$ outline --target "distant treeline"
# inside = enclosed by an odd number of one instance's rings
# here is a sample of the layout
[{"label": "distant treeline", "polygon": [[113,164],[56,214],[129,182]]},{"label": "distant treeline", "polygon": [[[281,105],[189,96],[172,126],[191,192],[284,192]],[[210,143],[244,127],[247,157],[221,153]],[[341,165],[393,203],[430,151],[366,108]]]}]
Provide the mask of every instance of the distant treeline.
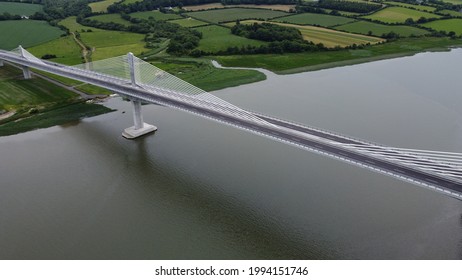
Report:
[{"label": "distant treeline", "polygon": [[340,0],[320,0],[316,3],[313,3],[313,5],[321,8],[337,10],[350,12],[363,13],[369,13],[376,10],[380,9],[382,6],[379,4],[375,4],[363,2],[344,1]]},{"label": "distant treeline", "polygon": [[65,18],[69,16],[83,16],[91,14],[91,9],[87,4],[91,2],[87,0],[42,0],[44,7],[44,12],[49,18],[54,19],[60,19]]}]

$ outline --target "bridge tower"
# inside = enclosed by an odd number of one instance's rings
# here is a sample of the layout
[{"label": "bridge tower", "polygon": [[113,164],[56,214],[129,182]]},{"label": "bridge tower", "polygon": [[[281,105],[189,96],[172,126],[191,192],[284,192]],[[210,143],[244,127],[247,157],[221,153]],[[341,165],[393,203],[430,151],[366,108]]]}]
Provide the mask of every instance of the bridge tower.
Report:
[{"label": "bridge tower", "polygon": [[[29,67],[25,66],[22,66],[23,73],[24,77],[24,79],[31,79],[32,77],[32,75]],[[25,55],[25,51],[21,45],[19,45],[19,48],[21,57],[25,58],[27,59]]]},{"label": "bridge tower", "polygon": [[[156,126],[144,123],[141,110],[141,101],[136,99],[130,99],[133,106],[133,110],[134,126],[125,129],[122,134],[125,138],[129,139],[133,139],[149,133],[153,132],[157,130]],[[131,52],[127,55],[131,81],[132,86],[138,86],[136,80],[135,63],[134,56]]]}]

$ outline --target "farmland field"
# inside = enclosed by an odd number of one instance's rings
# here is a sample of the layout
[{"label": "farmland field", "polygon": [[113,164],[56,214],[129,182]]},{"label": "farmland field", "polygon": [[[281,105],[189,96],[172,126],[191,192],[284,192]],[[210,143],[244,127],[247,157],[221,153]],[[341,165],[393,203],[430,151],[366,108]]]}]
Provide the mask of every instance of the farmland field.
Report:
[{"label": "farmland field", "polygon": [[184,27],[196,27],[205,25],[209,24],[209,23],[197,20],[193,18],[182,18],[184,19],[173,20],[169,22],[173,23],[178,24]]},{"label": "farmland field", "polygon": [[81,52],[80,48],[71,36],[67,36],[65,37],[61,37],[43,44],[28,48],[28,51],[39,58],[46,54],[53,54],[58,57],[51,60],[62,64],[73,65],[82,63]]},{"label": "farmland field", "polygon": [[443,0],[441,1],[446,2],[458,5],[462,4],[462,0]]},{"label": "farmland field", "polygon": [[[324,28],[320,27],[310,26],[303,26],[291,24],[279,23],[274,23],[279,25],[291,27],[298,29],[301,33],[304,39],[308,41],[311,41],[316,44],[321,43],[328,48],[332,48],[338,46],[344,47],[349,46],[355,44],[368,44],[366,43],[375,44],[384,41],[383,39],[379,38],[362,35],[347,33]],[[243,24],[251,24],[255,22],[261,23],[261,21],[248,20],[240,23]]]},{"label": "farmland field", "polygon": [[58,22],[58,24],[63,26],[67,28],[71,32],[76,32],[74,31],[82,32],[82,30],[86,30],[84,31],[91,30],[92,32],[99,31],[104,31],[104,30],[86,26],[80,24],[76,22],[76,16],[70,16],[72,17],[67,17],[67,18]]},{"label": "farmland field", "polygon": [[322,14],[306,13],[301,13],[303,14],[298,14],[280,18],[275,19],[274,21],[281,22],[303,25],[317,25],[326,27],[330,27],[344,24],[349,23],[355,21],[355,19],[348,18],[339,16],[335,16]]},{"label": "farmland field", "polygon": [[12,66],[6,66],[1,68],[0,69],[0,106],[7,110],[18,109],[25,106],[44,104],[62,101],[68,99],[75,99],[77,96],[73,93],[63,89],[56,85],[50,83],[41,79],[34,78],[29,80],[17,79],[17,77],[22,75],[22,71]]},{"label": "farmland field", "polygon": [[[76,17],[69,17],[58,23],[65,26],[72,31],[76,30],[80,32],[81,39],[84,44],[92,48],[92,60],[97,60],[111,57],[125,54],[132,51],[135,55],[138,55],[149,50],[145,48],[144,35],[140,34],[126,32],[105,30],[84,26],[76,22]],[[94,32],[81,32],[81,30],[86,30],[90,29]]]},{"label": "farmland field", "polygon": [[422,5],[418,5],[405,3],[399,2],[387,1],[383,3],[390,5],[403,7],[408,8],[412,8],[417,10],[431,12],[433,12],[437,9],[434,7],[426,6]]},{"label": "farmland field", "polygon": [[246,38],[231,34],[230,29],[224,27],[213,25],[208,26],[193,28],[203,34],[203,37],[200,41],[198,49],[209,52],[216,52],[221,50],[225,50],[229,47],[241,47],[249,45],[254,46],[259,46],[267,43],[259,41]]},{"label": "farmland field", "polygon": [[101,15],[94,16],[87,18],[90,20],[95,20],[100,22],[104,22],[106,23],[111,22],[121,24],[127,26],[132,24],[128,21],[124,19],[118,14],[103,14]]},{"label": "farmland field", "polygon": [[368,34],[370,30],[374,36],[380,36],[392,32],[399,34],[402,37],[408,37],[412,35],[417,36],[428,34],[429,32],[425,30],[414,27],[409,26],[391,25],[386,25],[369,22],[363,21],[359,21],[351,23],[335,27],[335,29],[343,31],[352,32],[350,33]]},{"label": "farmland field", "polygon": [[0,32],[2,35],[2,40],[0,40],[0,49],[4,49],[8,50],[16,48],[20,44],[24,47],[29,47],[50,41],[59,37],[64,33],[61,29],[51,26],[46,21],[24,20],[17,20],[13,21],[0,21]]},{"label": "farmland field", "polygon": [[90,8],[91,8],[92,12],[96,13],[103,12],[107,12],[107,7],[116,2],[119,2],[119,0],[103,0],[105,1],[94,2],[89,4]]},{"label": "farmland field", "polygon": [[294,6],[296,5],[282,5],[278,4],[270,5],[272,4],[264,5],[249,4],[231,5],[226,5],[226,6],[221,3],[208,3],[210,4],[205,4],[186,6],[182,7],[187,11],[195,11],[204,10],[225,8],[237,8],[241,7],[248,8],[256,8],[263,9],[276,10],[288,12],[296,7]]},{"label": "farmland field", "polygon": [[206,11],[192,12],[186,14],[192,17],[203,21],[216,23],[223,22],[227,22],[239,20],[250,19],[265,19],[265,20],[290,14],[280,11],[276,11],[261,9],[232,8],[223,9]]},{"label": "farmland field", "polygon": [[29,16],[37,12],[41,12],[43,10],[42,5],[34,4],[23,3],[9,2],[0,2],[0,14],[7,13],[14,15],[24,15]]},{"label": "farmland field", "polygon": [[168,14],[162,13],[159,11],[146,11],[144,12],[139,12],[131,13],[130,16],[135,18],[144,19],[149,19],[147,18],[152,17],[156,20],[166,20],[181,19],[182,17],[176,14]]},{"label": "farmland field", "polygon": [[449,15],[455,17],[462,17],[462,12],[451,10],[439,10],[438,13],[445,15]]},{"label": "farmland field", "polygon": [[420,17],[431,18],[440,18],[440,16],[435,14],[405,8],[401,7],[389,7],[384,9],[370,15],[363,17],[372,20],[377,20],[382,22],[391,23],[405,23],[406,19],[411,18],[416,22]]},{"label": "farmland field", "polygon": [[139,55],[143,52],[149,51],[145,48],[144,35],[126,32],[114,31],[100,31],[98,32],[87,32],[81,34],[81,38],[84,43],[92,48],[92,60],[98,60],[126,54],[132,51],[135,55]]},{"label": "farmland field", "polygon": [[453,31],[458,35],[462,35],[462,19],[448,19],[444,20],[440,20],[429,22],[421,25],[431,28],[438,31],[444,31],[448,32]]}]

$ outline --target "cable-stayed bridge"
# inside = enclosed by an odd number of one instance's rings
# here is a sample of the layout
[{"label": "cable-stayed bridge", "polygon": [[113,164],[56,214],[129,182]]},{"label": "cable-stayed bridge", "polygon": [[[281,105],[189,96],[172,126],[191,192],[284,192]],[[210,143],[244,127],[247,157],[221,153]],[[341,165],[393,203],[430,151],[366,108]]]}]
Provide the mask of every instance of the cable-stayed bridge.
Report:
[{"label": "cable-stayed bridge", "polygon": [[25,79],[31,78],[30,68],[32,68],[105,88],[131,100],[133,104],[134,126],[126,129],[123,134],[126,138],[134,138],[156,130],[155,126],[144,123],[141,112],[141,102],[158,104],[187,112],[307,150],[340,160],[434,190],[458,199],[462,200],[462,153],[419,150],[389,147],[353,138],[311,127],[244,110],[218,98],[130,54],[75,66],[68,66],[39,59],[20,47],[11,51],[0,51],[0,67],[5,61],[22,67]]}]

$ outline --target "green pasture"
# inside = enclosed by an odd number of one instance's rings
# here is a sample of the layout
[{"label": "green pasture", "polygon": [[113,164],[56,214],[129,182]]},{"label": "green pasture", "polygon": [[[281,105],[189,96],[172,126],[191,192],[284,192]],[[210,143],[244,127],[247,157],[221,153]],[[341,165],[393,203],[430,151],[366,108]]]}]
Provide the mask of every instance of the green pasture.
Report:
[{"label": "green pasture", "polygon": [[58,22],[58,24],[63,26],[67,28],[71,32],[75,32],[75,31],[79,32],[91,30],[92,32],[99,31],[104,31],[104,30],[92,27],[85,26],[80,24],[76,22],[76,16],[70,16]]},{"label": "green pasture", "polygon": [[70,65],[74,65],[82,63],[81,53],[81,49],[74,40],[72,36],[67,36],[65,37],[61,37],[51,41],[29,48],[27,50],[37,57],[41,57],[46,54],[52,54],[58,57],[50,60],[64,64]]},{"label": "green pasture", "polygon": [[209,24],[209,23],[197,20],[193,18],[182,18],[184,19],[180,19],[169,21],[172,23],[179,24],[180,26],[187,27],[196,27],[205,25]]},{"label": "green pasture", "polygon": [[200,31],[203,36],[199,43],[198,49],[209,52],[215,52],[225,50],[229,47],[243,47],[248,45],[253,46],[259,46],[267,43],[250,39],[232,34],[229,28],[227,28],[215,25],[210,25],[208,26],[198,27],[194,30]]},{"label": "green pasture", "polygon": [[364,21],[357,21],[355,22],[335,27],[335,29],[348,32],[368,35],[370,31],[372,35],[377,36],[381,36],[388,33],[393,32],[397,34],[402,37],[408,37],[412,35],[417,36],[428,34],[429,32],[425,30],[414,27],[403,25],[386,25],[380,24]]},{"label": "green pasture", "polygon": [[116,2],[118,2],[121,0],[102,0],[104,1],[94,2],[89,4],[90,8],[91,8],[92,12],[96,13],[107,12],[107,7],[111,5]]},{"label": "green pasture", "polygon": [[82,33],[81,36],[82,41],[92,49],[92,60],[98,60],[126,54],[129,52],[139,55],[148,50],[145,46],[144,35],[126,32],[116,31],[101,31],[97,32],[90,32]]},{"label": "green pasture", "polygon": [[406,8],[400,7],[388,7],[370,15],[363,17],[372,20],[376,20],[387,23],[405,23],[406,19],[411,18],[415,21],[422,17],[428,18],[440,18],[440,16],[438,15],[426,12],[414,10]]},{"label": "green pasture", "polygon": [[447,2],[453,4],[460,5],[462,4],[462,0],[442,0],[443,2]]},{"label": "green pasture", "polygon": [[59,28],[49,25],[46,21],[26,20],[16,20],[12,21],[0,21],[0,34],[2,34],[2,38],[0,41],[0,49],[12,50],[20,45],[24,47],[29,47],[47,42],[60,37],[64,32]]},{"label": "green pasture", "polygon": [[0,14],[7,13],[14,15],[23,15],[28,16],[32,15],[37,12],[42,12],[43,10],[43,6],[38,4],[21,3],[13,2],[0,2]]},{"label": "green pasture", "polygon": [[129,14],[132,17],[142,19],[149,19],[149,17],[153,17],[156,20],[164,20],[164,21],[177,19],[181,19],[182,17],[176,14],[164,13],[161,12],[157,10],[153,11],[151,11],[137,12]]},{"label": "green pasture", "polygon": [[439,14],[448,15],[454,17],[462,17],[462,12],[451,10],[439,10],[438,12]]},{"label": "green pasture", "polygon": [[194,18],[208,22],[218,23],[223,22],[227,22],[239,20],[252,19],[263,19],[265,20],[284,16],[290,14],[285,12],[262,9],[233,8],[228,8],[224,9],[212,10],[193,12],[189,12],[185,14]]},{"label": "green pasture", "polygon": [[131,23],[120,16],[120,14],[104,14],[100,15],[94,16],[87,18],[91,20],[96,20],[96,21],[108,23],[111,22],[121,24],[127,26],[131,25]]},{"label": "green pasture", "polygon": [[39,105],[43,107],[59,102],[73,100],[77,98],[76,94],[62,88],[47,81],[37,78],[26,80],[22,79],[22,71],[14,67],[7,65],[0,67],[0,108],[8,110],[18,110],[25,107],[37,106]]},{"label": "green pasture", "polygon": [[419,5],[411,4],[400,2],[387,1],[383,3],[392,6],[398,6],[407,8],[411,8],[422,11],[430,12],[434,12],[436,9],[436,7],[427,6],[423,5]]},{"label": "green pasture", "polygon": [[461,36],[462,34],[462,19],[458,18],[456,19],[450,19],[440,20],[429,22],[421,25],[423,26],[431,28],[438,31],[444,31],[449,32],[454,31],[457,35]]},{"label": "green pasture", "polygon": [[274,21],[302,25],[316,25],[326,27],[330,27],[349,23],[355,21],[355,19],[345,17],[328,15],[323,14],[307,13],[301,13],[303,14],[298,14],[280,18],[275,19]]}]

